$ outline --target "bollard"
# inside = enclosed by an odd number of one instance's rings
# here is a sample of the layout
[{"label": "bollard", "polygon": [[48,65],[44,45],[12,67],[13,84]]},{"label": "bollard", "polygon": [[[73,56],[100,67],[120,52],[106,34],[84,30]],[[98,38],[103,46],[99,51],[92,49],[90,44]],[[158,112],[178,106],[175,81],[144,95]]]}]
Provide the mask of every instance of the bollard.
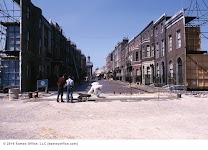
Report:
[{"label": "bollard", "polygon": [[32,98],[33,97],[33,93],[31,92],[28,93],[29,98]]},{"label": "bollard", "polygon": [[38,98],[38,91],[35,91],[35,93],[34,97],[37,98]]},{"label": "bollard", "polygon": [[45,88],[45,93],[48,93],[48,87]]}]

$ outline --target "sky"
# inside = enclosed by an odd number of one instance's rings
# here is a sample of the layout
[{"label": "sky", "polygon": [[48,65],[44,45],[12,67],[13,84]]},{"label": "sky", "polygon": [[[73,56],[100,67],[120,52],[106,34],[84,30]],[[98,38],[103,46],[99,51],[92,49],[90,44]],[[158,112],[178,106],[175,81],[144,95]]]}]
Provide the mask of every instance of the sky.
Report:
[{"label": "sky", "polygon": [[[90,56],[92,62],[94,66],[93,69],[102,67],[106,65],[106,58],[109,53],[113,51],[118,42],[122,41],[123,37],[128,37],[130,40],[141,32],[152,20],[155,21],[161,16],[165,13],[170,16],[175,14],[183,8],[188,8],[191,4],[191,0],[124,0],[31,0],[34,5],[42,9],[43,16],[48,20],[51,19],[53,23],[57,22],[62,28],[64,32],[64,35],[77,45],[77,48],[80,49],[85,56]],[[204,1],[200,0],[197,3],[201,3]]]}]

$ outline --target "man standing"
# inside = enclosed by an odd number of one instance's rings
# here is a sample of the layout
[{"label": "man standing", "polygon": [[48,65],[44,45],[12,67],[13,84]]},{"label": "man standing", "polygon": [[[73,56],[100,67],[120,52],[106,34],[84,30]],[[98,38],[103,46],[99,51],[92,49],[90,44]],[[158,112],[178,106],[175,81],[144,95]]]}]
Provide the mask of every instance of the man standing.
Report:
[{"label": "man standing", "polygon": [[58,88],[57,102],[59,102],[59,95],[61,95],[61,102],[65,102],[63,101],[63,97],[64,87],[66,83],[66,74],[63,75],[63,76],[59,78],[57,82]]},{"label": "man standing", "polygon": [[67,102],[70,103],[68,102],[73,103],[73,92],[74,82],[72,78],[72,77],[69,76],[67,82],[66,80],[67,84]]}]

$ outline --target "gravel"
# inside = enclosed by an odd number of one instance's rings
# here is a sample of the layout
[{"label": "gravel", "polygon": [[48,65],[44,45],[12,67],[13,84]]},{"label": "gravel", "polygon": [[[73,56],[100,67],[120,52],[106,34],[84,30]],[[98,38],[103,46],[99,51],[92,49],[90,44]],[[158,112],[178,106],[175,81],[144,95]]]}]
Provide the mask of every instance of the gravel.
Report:
[{"label": "gravel", "polygon": [[[183,94],[181,98],[146,99],[121,100],[117,99],[112,100],[104,99],[84,102],[66,103],[57,103],[55,98],[54,99],[45,99],[37,101],[31,101],[23,100],[11,101],[7,99],[0,100],[0,140],[16,139],[25,140],[38,140],[47,139],[66,140],[70,139],[83,140],[137,140],[146,139],[150,140],[161,139],[208,139],[208,113],[208,109],[207,97],[198,97]],[[154,97],[158,97],[156,93]]]}]

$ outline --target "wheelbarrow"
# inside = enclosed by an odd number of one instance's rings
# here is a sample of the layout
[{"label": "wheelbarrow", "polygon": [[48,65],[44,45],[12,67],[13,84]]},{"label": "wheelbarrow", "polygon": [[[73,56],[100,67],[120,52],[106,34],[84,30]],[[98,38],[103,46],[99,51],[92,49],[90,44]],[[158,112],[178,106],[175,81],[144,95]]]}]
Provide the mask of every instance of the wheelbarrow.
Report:
[{"label": "wheelbarrow", "polygon": [[91,94],[86,93],[82,93],[78,92],[78,96],[79,94],[78,98],[77,98],[79,102],[83,102],[88,101],[91,96]]}]

